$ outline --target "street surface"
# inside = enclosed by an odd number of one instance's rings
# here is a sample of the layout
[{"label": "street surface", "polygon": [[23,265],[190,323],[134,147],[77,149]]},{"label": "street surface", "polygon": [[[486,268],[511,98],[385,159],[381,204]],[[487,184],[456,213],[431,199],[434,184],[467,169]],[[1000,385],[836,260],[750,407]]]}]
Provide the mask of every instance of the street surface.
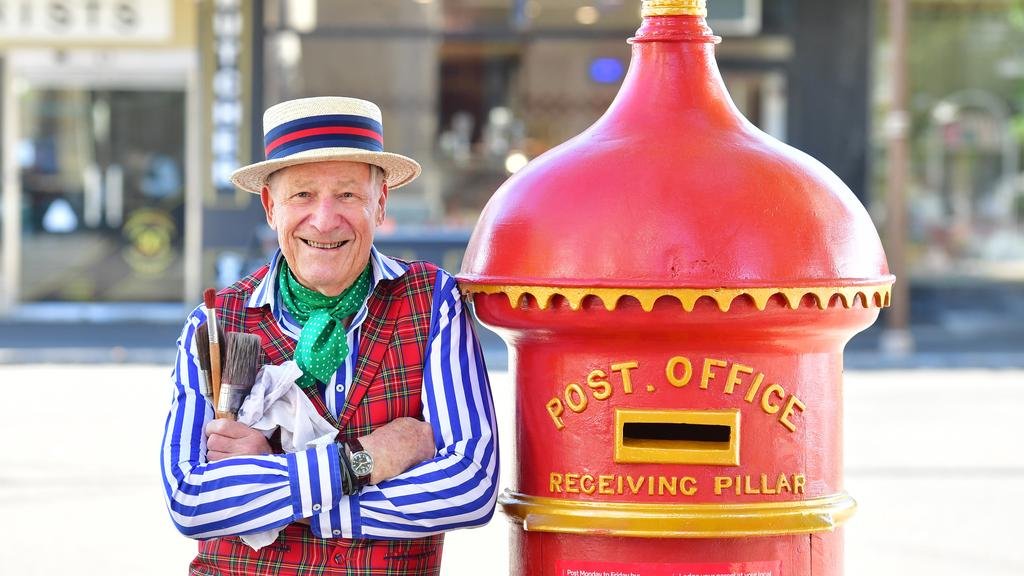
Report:
[{"label": "street surface", "polygon": [[[1024,527],[1024,370],[849,371],[845,381],[846,488],[861,505],[845,530],[847,575],[1018,576],[1024,573]],[[0,365],[0,390],[3,394],[0,435],[6,442],[0,458],[0,575],[183,575],[196,545],[175,532],[165,512],[159,476],[158,452],[170,391],[168,366],[134,365],[26,365]],[[481,529],[451,533],[446,540],[443,575],[506,574],[508,555],[507,523],[499,511],[490,525]],[[503,464],[512,462],[512,389],[507,372],[492,372],[492,381],[501,417]],[[501,487],[508,486],[506,466]]]}]

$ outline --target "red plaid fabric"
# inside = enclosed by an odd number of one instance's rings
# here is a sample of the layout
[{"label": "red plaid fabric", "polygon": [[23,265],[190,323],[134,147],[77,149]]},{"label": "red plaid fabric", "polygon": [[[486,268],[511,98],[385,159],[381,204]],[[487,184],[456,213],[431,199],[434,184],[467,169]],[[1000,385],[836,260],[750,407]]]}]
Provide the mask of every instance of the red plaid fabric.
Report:
[{"label": "red plaid fabric", "polygon": [[236,537],[219,538],[200,543],[200,550],[190,567],[190,576],[320,576],[324,575],[395,576],[426,576],[439,574],[442,545],[442,536],[413,540],[386,541],[363,539],[322,539],[313,537],[305,525],[292,524],[282,531],[274,543],[256,552]]},{"label": "red plaid fabric", "polygon": [[[319,395],[313,394],[314,402],[321,414],[339,428],[338,441],[365,435],[382,425],[400,416],[422,417],[421,391],[423,367],[430,327],[434,283],[439,269],[429,263],[413,262],[406,273],[393,281],[381,280],[368,300],[368,314],[360,330],[360,344],[354,381],[342,413],[337,421],[327,411]],[[439,574],[444,535],[408,540],[324,539],[315,537],[304,524],[290,524],[279,536],[275,543],[256,552],[236,537],[219,538],[199,542],[199,553],[190,566],[190,574],[203,576],[316,575],[394,575],[423,576]],[[242,331],[259,335],[262,341],[263,363],[280,364],[292,358],[296,342],[281,331],[269,307],[247,308],[248,301],[256,287],[268,272],[268,265],[218,293],[218,317],[226,331]]]}]

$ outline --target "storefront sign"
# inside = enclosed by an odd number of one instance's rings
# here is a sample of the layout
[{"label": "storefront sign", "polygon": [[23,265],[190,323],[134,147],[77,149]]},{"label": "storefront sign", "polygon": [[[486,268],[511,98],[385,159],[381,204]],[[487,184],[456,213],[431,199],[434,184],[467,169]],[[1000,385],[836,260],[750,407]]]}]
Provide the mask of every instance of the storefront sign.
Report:
[{"label": "storefront sign", "polygon": [[207,0],[203,5],[204,33],[202,38],[204,58],[204,80],[208,83],[210,96],[208,112],[210,163],[209,181],[215,198],[241,197],[247,204],[249,193],[238,194],[230,179],[232,172],[249,161],[249,127],[243,124],[247,121],[250,102],[248,79],[251,68],[251,59],[247,47],[251,39],[252,16],[250,7],[239,0]]},{"label": "storefront sign", "polygon": [[29,42],[48,41],[159,42],[170,40],[172,34],[173,18],[171,0],[0,0],[0,37],[3,43],[25,41]]},{"label": "storefront sign", "polygon": [[242,76],[239,67],[239,56],[242,51],[241,40],[243,18],[237,3],[229,0],[218,0],[215,4],[215,12],[213,21],[215,64],[213,79],[213,137],[212,141],[213,159],[213,179],[216,190],[233,192],[234,188],[230,181],[230,175],[239,165],[239,145],[238,136],[243,118],[241,97],[242,91]]}]

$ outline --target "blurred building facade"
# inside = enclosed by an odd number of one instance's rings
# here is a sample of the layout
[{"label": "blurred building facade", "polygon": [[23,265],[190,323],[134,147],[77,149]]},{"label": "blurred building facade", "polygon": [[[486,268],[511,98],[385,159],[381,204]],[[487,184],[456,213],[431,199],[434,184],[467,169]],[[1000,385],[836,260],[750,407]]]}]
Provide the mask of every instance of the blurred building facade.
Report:
[{"label": "blurred building facade", "polygon": [[[990,326],[1020,326],[1024,320],[1024,178],[1021,149],[1024,138],[1024,3],[1014,0],[910,0],[907,18],[908,122],[910,153],[909,182],[904,192],[907,226],[904,235],[906,266],[903,276],[911,278],[911,311],[916,322],[951,327]],[[892,48],[884,10],[879,10],[875,20],[872,85],[871,166],[869,206],[877,223],[884,223],[887,169],[885,149],[891,80],[889,60]]]},{"label": "blurred building facade", "polygon": [[[389,217],[378,244],[398,256],[425,257],[457,270],[462,249],[484,203],[511,172],[589,126],[611,103],[630,61],[627,39],[640,23],[638,0],[145,0],[107,0],[0,0],[0,126],[3,167],[0,317],[44,306],[80,307],[101,304],[195,302],[204,286],[222,284],[258,264],[272,247],[256,197],[234,190],[225,179],[235,167],[262,158],[260,113],[264,107],[294,97],[344,94],[375,100],[383,108],[387,148],[414,157],[424,165],[423,177],[389,198]],[[914,0],[911,5],[914,183],[910,196],[910,269],[920,286],[975,285],[1007,291],[1024,284],[1024,204],[1020,174],[1024,59],[1019,3],[1011,0]],[[724,39],[717,54],[728,88],[741,111],[763,130],[816,156],[844,179],[882,225],[884,145],[881,118],[886,108],[886,37],[879,0],[710,0],[711,25]]]},{"label": "blurred building facade", "polygon": [[186,207],[194,202],[200,186],[189,180],[198,164],[197,150],[189,147],[199,130],[195,123],[198,89],[196,5],[188,1],[122,2],[109,0],[52,2],[4,0],[0,5],[0,151],[2,162],[2,233],[0,237],[0,316],[39,302],[82,303],[90,302],[181,301],[187,272],[185,257]]}]

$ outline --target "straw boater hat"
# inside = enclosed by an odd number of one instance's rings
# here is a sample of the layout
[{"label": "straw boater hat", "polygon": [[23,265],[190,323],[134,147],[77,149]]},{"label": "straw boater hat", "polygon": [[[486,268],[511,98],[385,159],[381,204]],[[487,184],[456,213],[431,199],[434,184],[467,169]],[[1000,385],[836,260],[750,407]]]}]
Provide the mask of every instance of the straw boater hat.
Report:
[{"label": "straw boater hat", "polygon": [[236,170],[230,178],[235,185],[250,192],[259,194],[268,177],[274,172],[288,166],[321,161],[344,161],[363,162],[381,167],[386,174],[385,179],[389,189],[395,189],[410,182],[420,174],[421,166],[409,157],[383,151],[383,129],[380,108],[371,102],[349,97],[313,97],[282,102],[267,109],[263,117],[266,160]]}]

